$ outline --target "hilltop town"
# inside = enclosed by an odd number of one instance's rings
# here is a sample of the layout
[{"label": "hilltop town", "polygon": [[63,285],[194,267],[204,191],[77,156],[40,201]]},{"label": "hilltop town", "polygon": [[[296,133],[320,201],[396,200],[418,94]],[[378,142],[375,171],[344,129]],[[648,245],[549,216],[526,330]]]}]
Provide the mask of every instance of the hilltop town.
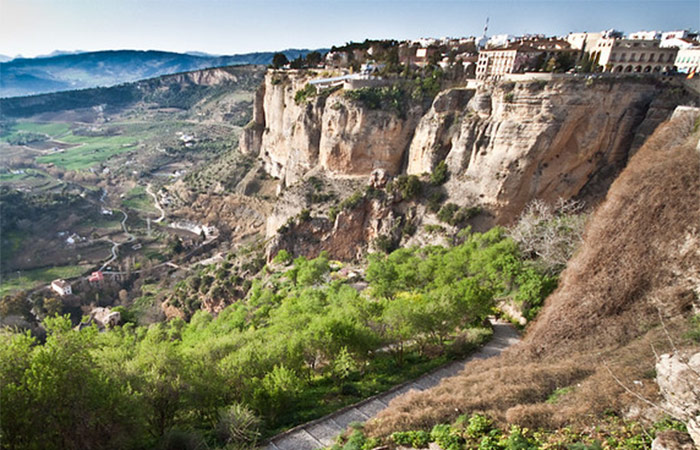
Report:
[{"label": "hilltop town", "polygon": [[463,38],[425,38],[400,42],[392,40],[377,41],[367,40],[362,43],[351,43],[338,47],[333,46],[323,59],[318,55],[307,61],[302,56],[290,62],[278,61],[274,66],[289,69],[296,69],[305,67],[335,69],[367,75],[390,71],[398,66],[419,66],[436,65],[445,70],[458,68],[466,78],[475,78],[479,80],[500,80],[509,75],[533,72],[564,73],[629,73],[663,75],[677,74],[694,75],[700,67],[700,43],[698,33],[686,30],[664,31],[640,31],[627,34],[613,29],[594,33],[574,32],[564,36],[550,37],[540,34],[517,36],[509,34]]}]

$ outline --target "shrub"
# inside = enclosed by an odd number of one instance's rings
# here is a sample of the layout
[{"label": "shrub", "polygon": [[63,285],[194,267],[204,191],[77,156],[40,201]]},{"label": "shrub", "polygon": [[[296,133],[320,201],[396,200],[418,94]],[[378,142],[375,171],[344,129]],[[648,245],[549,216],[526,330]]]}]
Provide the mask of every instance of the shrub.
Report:
[{"label": "shrub", "polygon": [[402,231],[402,235],[406,236],[410,236],[414,235],[417,230],[417,227],[414,221],[407,221],[404,225]]},{"label": "shrub", "polygon": [[273,263],[278,264],[289,265],[292,261],[293,260],[292,256],[287,250],[283,249],[281,249],[273,259]]},{"label": "shrub", "polygon": [[437,213],[446,197],[445,193],[441,191],[436,191],[431,194],[428,200],[428,210],[433,213]]},{"label": "shrub", "polygon": [[442,207],[439,211],[437,216],[439,220],[445,223],[452,224],[454,215],[458,211],[459,207],[453,203],[448,203]]},{"label": "shrub", "polygon": [[217,426],[217,436],[220,442],[227,444],[255,444],[260,435],[259,430],[261,421],[250,408],[243,404],[236,403],[219,412],[219,420]]},{"label": "shrub", "polygon": [[557,277],[539,273],[532,268],[528,268],[520,273],[516,280],[519,287],[515,299],[517,302],[521,303],[523,316],[528,320],[533,320],[541,308],[545,299],[557,286]]},{"label": "shrub", "polygon": [[196,450],[206,448],[206,442],[202,436],[196,431],[188,431],[177,429],[171,429],[164,435],[157,448],[164,450]]},{"label": "shrub", "polygon": [[468,425],[465,430],[465,434],[470,437],[475,438],[486,434],[493,426],[493,421],[486,416],[478,414],[473,414],[469,419]]},{"label": "shrub", "polygon": [[379,235],[374,241],[374,247],[379,250],[385,253],[390,253],[395,248],[394,241],[390,236],[384,235]]},{"label": "shrub", "polygon": [[415,175],[399,175],[391,184],[387,184],[387,190],[396,194],[400,194],[402,198],[407,200],[419,195],[422,189],[422,184],[419,178]]},{"label": "shrub", "polygon": [[440,185],[447,181],[448,175],[448,169],[446,164],[444,160],[439,162],[433,171],[430,176],[430,180],[433,185]]},{"label": "shrub", "polygon": [[695,315],[690,319],[691,325],[691,329],[686,333],[686,337],[700,343],[700,315]]},{"label": "shrub", "polygon": [[463,207],[458,210],[453,216],[451,221],[451,225],[462,226],[469,220],[481,213],[482,209],[477,206],[472,207]]},{"label": "shrub", "polygon": [[431,440],[438,444],[443,450],[463,450],[463,440],[459,435],[455,433],[451,426],[447,424],[438,424],[440,425],[435,425],[431,431],[430,436]]},{"label": "shrub", "polygon": [[389,86],[385,87],[370,87],[344,91],[345,97],[352,100],[360,103],[364,106],[370,109],[382,109],[394,112],[398,114],[403,114],[405,107],[405,101],[406,95],[403,89],[397,86]]},{"label": "shrub", "polygon": [[317,95],[317,91],[315,87],[307,83],[304,87],[298,90],[295,94],[294,98],[295,104],[299,105],[306,102]]},{"label": "shrub", "polygon": [[431,440],[431,434],[425,431],[408,431],[406,432],[396,432],[391,435],[392,440],[396,445],[410,446],[414,448],[423,448],[427,447]]},{"label": "shrub", "polygon": [[504,101],[508,103],[512,103],[514,100],[514,94],[513,92],[509,92],[504,95]]},{"label": "shrub", "polygon": [[524,211],[515,226],[509,229],[509,234],[518,244],[522,252],[529,257],[538,259],[538,263],[550,274],[557,273],[564,267],[582,241],[583,231],[586,219],[586,215],[582,212],[583,204],[575,201],[561,201],[556,205],[552,205],[536,200],[529,204]]},{"label": "shrub", "polygon": [[299,220],[299,223],[303,223],[308,221],[311,219],[310,210],[305,208],[300,212],[298,216]]},{"label": "shrub", "polygon": [[439,225],[438,225],[429,224],[424,226],[425,231],[429,233],[435,233],[442,234],[445,232],[445,228]]}]

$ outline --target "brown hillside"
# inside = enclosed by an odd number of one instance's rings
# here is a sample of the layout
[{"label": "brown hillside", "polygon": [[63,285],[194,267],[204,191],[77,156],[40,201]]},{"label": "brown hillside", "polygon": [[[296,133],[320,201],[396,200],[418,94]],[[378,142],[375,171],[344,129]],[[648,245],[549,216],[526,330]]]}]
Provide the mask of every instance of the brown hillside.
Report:
[{"label": "brown hillside", "polygon": [[[638,397],[654,402],[659,398],[654,376],[655,353],[667,352],[671,346],[668,332],[676,346],[694,345],[682,337],[693,309],[700,306],[700,155],[695,146],[698,140],[697,122],[685,115],[661,126],[634,157],[612,186],[606,198],[589,222],[583,245],[562,275],[559,289],[549,297],[539,319],[529,328],[523,343],[499,357],[471,365],[466,371],[428,391],[410,394],[396,400],[367,427],[372,435],[385,435],[398,430],[427,428],[437,423],[449,421],[462,413],[485,412],[498,420],[533,427],[557,427],[567,424],[589,424],[591,416],[613,411],[630,416],[652,416],[660,412]],[[569,386],[568,392],[556,401],[550,396],[555,390]]]}]

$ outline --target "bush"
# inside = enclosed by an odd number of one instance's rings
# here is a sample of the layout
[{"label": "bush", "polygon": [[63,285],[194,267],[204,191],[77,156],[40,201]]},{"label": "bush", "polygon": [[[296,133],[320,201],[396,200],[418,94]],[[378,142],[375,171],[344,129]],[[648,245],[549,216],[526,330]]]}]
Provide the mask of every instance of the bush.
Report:
[{"label": "bush", "polygon": [[515,299],[517,302],[521,303],[523,316],[528,320],[533,320],[543,305],[544,300],[557,286],[557,277],[539,273],[532,268],[528,268],[519,274],[516,281],[519,287]]},{"label": "bush", "polygon": [[303,223],[309,221],[311,218],[310,210],[305,208],[298,214],[299,223]]},{"label": "bush", "polygon": [[281,249],[273,259],[273,263],[278,264],[288,265],[293,261],[292,256],[287,250],[283,249]]},{"label": "bush", "polygon": [[379,250],[385,253],[390,253],[395,248],[394,241],[390,236],[380,235],[374,241],[374,247]]},{"label": "bush", "polygon": [[419,195],[422,189],[422,184],[417,176],[411,175],[405,178],[399,177],[398,183],[399,189],[404,199],[409,199]]},{"label": "bush", "polygon": [[317,95],[317,91],[315,87],[307,83],[304,87],[298,90],[295,94],[294,98],[295,104],[299,105],[306,102]]},{"label": "bush", "polygon": [[438,225],[429,224],[424,226],[425,231],[428,233],[433,233],[442,234],[446,231],[445,228],[439,225]]},{"label": "bush", "polygon": [[219,420],[217,426],[217,436],[220,442],[227,444],[248,444],[255,445],[260,434],[259,429],[261,421],[250,408],[243,404],[236,403],[219,412]]},{"label": "bush", "polygon": [[443,191],[436,191],[431,194],[428,200],[428,210],[433,213],[437,213],[439,210],[446,196]]},{"label": "bush", "polygon": [[582,212],[583,204],[575,201],[561,201],[556,205],[552,205],[536,200],[529,204],[524,211],[515,226],[509,229],[509,234],[518,244],[522,252],[529,258],[536,258],[545,271],[551,274],[561,271],[582,241],[583,231],[587,215]]},{"label": "bush", "polygon": [[482,209],[477,206],[473,207],[462,207],[453,215],[452,219],[451,224],[457,226],[461,226],[465,225],[467,221],[471,219],[481,213]]},{"label": "bush", "polygon": [[489,418],[483,415],[477,414],[473,414],[470,418],[467,426],[465,430],[465,434],[472,438],[477,438],[486,434],[493,426],[493,421]]},{"label": "bush", "polygon": [[394,443],[398,445],[409,446],[415,448],[423,448],[427,447],[431,440],[431,434],[425,431],[408,431],[406,432],[396,432],[391,435],[391,438]]},{"label": "bush", "polygon": [[202,436],[195,431],[188,431],[176,429],[172,429],[165,434],[157,448],[161,450],[198,450],[206,447],[206,442]]},{"label": "bush", "polygon": [[448,177],[448,169],[446,164],[444,160],[439,162],[433,171],[430,176],[430,180],[433,185],[440,185],[447,181]]},{"label": "bush", "polygon": [[406,95],[404,91],[397,86],[390,86],[386,87],[371,87],[349,90],[344,92],[345,97],[352,100],[360,103],[364,106],[370,109],[382,109],[392,111],[398,114],[403,114],[405,107],[405,99]]},{"label": "bush", "polygon": [[454,215],[458,211],[459,207],[453,203],[448,203],[441,208],[438,213],[438,219],[445,223],[452,224]]},{"label": "bush", "polygon": [[450,425],[446,424],[438,424],[440,425],[435,425],[431,431],[430,436],[431,440],[438,444],[443,450],[463,450],[463,439],[454,431]]},{"label": "bush", "polygon": [[687,332],[686,337],[700,343],[700,315],[695,315],[690,319],[691,325],[691,329]]},{"label": "bush", "polygon": [[513,92],[509,92],[504,95],[504,101],[508,103],[512,103],[514,100],[514,94]]}]

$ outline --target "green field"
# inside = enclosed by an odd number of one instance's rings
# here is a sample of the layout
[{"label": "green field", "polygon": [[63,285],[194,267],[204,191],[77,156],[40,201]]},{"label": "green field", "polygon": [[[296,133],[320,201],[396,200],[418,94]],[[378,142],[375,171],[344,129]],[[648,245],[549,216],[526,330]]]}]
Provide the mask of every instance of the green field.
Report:
[{"label": "green field", "polygon": [[146,192],[146,188],[142,186],[137,186],[126,193],[125,197],[122,201],[123,205],[128,208],[156,214],[157,211],[154,206],[153,198]]},{"label": "green field", "polygon": [[64,142],[79,144],[79,146],[68,149],[63,152],[54,154],[41,156],[36,159],[37,162],[46,164],[51,163],[68,170],[77,170],[87,168],[96,164],[104,161],[115,155],[127,152],[133,149],[138,142],[138,137],[130,136],[118,136],[96,137],[69,135],[63,138]]},{"label": "green field", "polygon": [[58,138],[69,133],[71,129],[70,124],[61,122],[36,123],[34,122],[20,122],[14,125],[13,130],[15,132],[21,131],[26,132],[40,133],[45,134],[53,138]]},{"label": "green field", "polygon": [[20,183],[23,185],[27,185],[31,187],[40,187],[54,181],[54,179],[42,171],[30,168],[21,169],[25,173],[18,173],[4,172],[0,173],[0,184],[5,183]]},{"label": "green field", "polygon": [[5,275],[0,283],[0,297],[12,292],[34,288],[43,284],[47,284],[58,278],[72,278],[80,275],[88,270],[87,266],[72,265],[74,266],[64,266],[38,269],[20,272],[19,277],[15,274]]}]

